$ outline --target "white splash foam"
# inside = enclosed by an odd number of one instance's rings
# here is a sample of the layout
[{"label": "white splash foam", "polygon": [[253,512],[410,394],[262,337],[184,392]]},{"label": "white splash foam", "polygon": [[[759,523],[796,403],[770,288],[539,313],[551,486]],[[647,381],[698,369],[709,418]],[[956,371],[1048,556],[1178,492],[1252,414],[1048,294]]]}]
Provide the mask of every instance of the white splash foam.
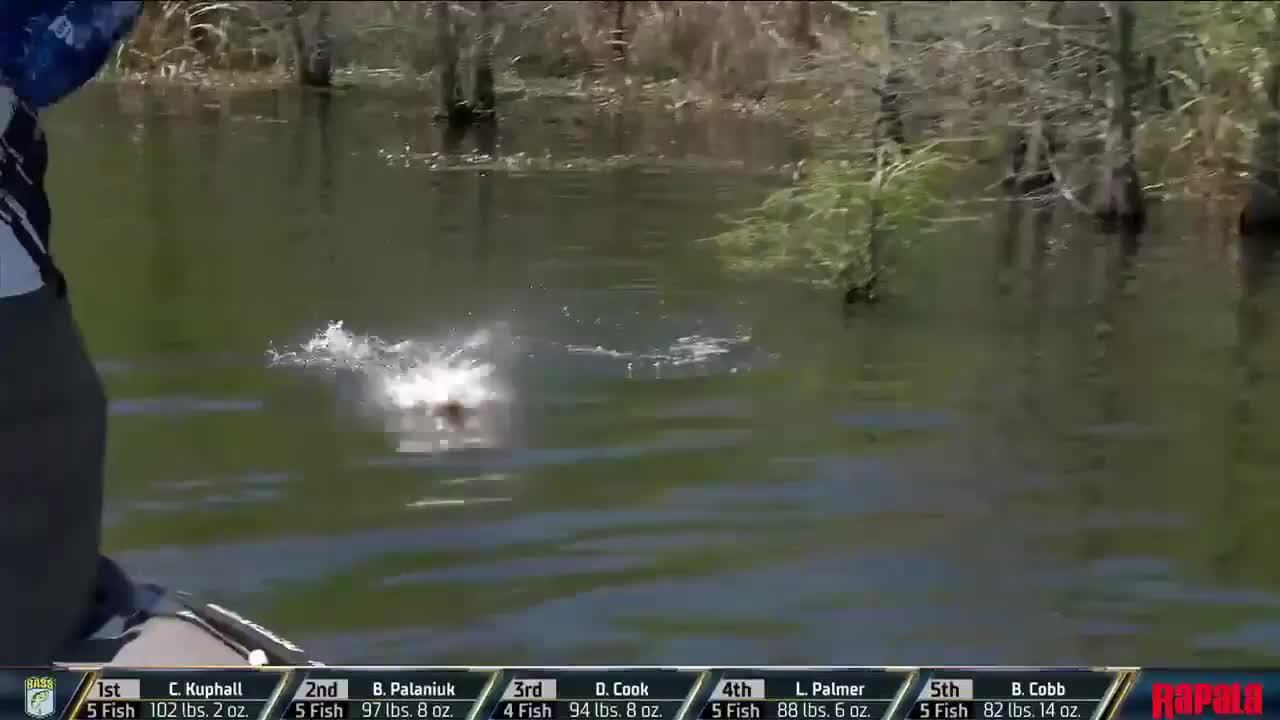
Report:
[{"label": "white splash foam", "polygon": [[732,338],[721,338],[693,335],[679,338],[667,348],[664,359],[674,365],[683,365],[700,363],[715,357],[727,354],[736,347],[748,344],[751,340],[751,336],[747,334]]},{"label": "white splash foam", "polygon": [[608,348],[601,346],[570,345],[565,348],[570,353],[612,358],[643,361],[655,364],[663,364],[681,366],[701,364],[730,353],[739,348],[750,344],[752,336],[746,333],[733,337],[716,337],[700,335],[691,335],[678,338],[667,347],[643,352],[631,352]]},{"label": "white splash foam", "polygon": [[281,352],[269,347],[267,353],[272,366],[288,366],[317,367],[329,369],[346,368],[357,369],[374,355],[374,344],[382,345],[381,341],[375,338],[355,335],[345,330],[343,321],[332,323],[301,346],[298,350]]},{"label": "white splash foam", "polygon": [[[488,446],[494,443],[493,424],[487,422],[496,406],[507,402],[510,393],[500,378],[498,359],[506,348],[492,328],[481,330],[461,339],[440,342],[412,339],[390,341],[349,331],[342,322],[333,322],[295,350],[281,352],[269,348],[268,357],[272,366],[314,368],[330,371],[354,373],[361,381],[361,401],[383,412],[389,430],[404,436],[399,447],[403,452],[431,452],[452,447]],[[453,427],[434,411],[451,402],[461,405],[467,418],[462,428]]]},{"label": "white splash foam", "polygon": [[570,345],[565,348],[569,353],[591,355],[623,359],[628,359],[635,358],[636,354],[611,349],[600,346]]},{"label": "white splash foam", "polygon": [[397,408],[406,410],[423,407],[434,408],[453,402],[459,403],[465,408],[472,409],[497,399],[498,395],[489,384],[495,369],[492,364],[480,363],[457,366],[429,364],[386,375],[382,378],[382,390],[388,402]]}]

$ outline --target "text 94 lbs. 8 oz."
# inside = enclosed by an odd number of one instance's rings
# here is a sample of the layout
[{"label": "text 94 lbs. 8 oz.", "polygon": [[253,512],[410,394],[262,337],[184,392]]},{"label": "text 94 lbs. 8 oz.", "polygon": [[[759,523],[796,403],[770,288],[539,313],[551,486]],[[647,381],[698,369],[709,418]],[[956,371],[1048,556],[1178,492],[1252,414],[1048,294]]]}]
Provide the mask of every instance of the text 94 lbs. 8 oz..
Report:
[{"label": "text 94 lbs. 8 oz.", "polygon": [[663,716],[663,710],[661,704],[631,701],[625,702],[579,701],[569,703],[570,717],[574,720],[660,720]]}]

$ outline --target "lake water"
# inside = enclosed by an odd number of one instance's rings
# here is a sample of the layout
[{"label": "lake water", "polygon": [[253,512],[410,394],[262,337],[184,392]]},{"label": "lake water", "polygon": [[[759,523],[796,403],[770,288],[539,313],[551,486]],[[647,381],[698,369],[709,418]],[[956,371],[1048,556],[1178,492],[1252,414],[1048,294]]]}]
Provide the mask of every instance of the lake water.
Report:
[{"label": "lake water", "polygon": [[[470,663],[1245,663],[1280,657],[1280,567],[1272,555],[1280,530],[1280,342],[1274,325],[1280,294],[1240,269],[1226,209],[1165,205],[1132,258],[1066,214],[1010,232],[1008,210],[990,203],[965,207],[983,219],[943,226],[896,281],[891,301],[846,319],[832,296],[730,275],[703,237],[722,227],[717,217],[754,203],[808,144],[776,122],[656,111],[613,114],[567,103],[511,106],[496,141],[500,162],[443,155],[425,103],[408,93],[346,91],[331,98],[283,92],[191,93],[96,85],[50,115],[55,237],[81,322],[112,396],[107,547],[131,572],[190,590],[251,615],[329,662]],[[446,427],[427,408],[446,395],[476,406],[462,431]]]}]

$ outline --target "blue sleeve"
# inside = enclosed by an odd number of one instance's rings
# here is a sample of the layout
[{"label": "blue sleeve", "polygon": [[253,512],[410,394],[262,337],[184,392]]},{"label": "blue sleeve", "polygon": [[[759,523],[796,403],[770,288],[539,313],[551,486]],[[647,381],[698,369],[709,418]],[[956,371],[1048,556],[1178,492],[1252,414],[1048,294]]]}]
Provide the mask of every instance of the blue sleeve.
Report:
[{"label": "blue sleeve", "polygon": [[141,0],[0,0],[0,42],[4,47],[0,60],[0,68],[18,96],[35,107],[44,107],[59,101],[90,80],[105,63],[116,43],[128,33],[141,10]]},{"label": "blue sleeve", "polygon": [[38,0],[11,0],[6,2],[0,2],[0,75],[4,76],[7,84],[13,82],[9,79],[21,73],[17,70],[25,54],[27,43],[27,27],[31,20],[42,12],[49,3]]}]

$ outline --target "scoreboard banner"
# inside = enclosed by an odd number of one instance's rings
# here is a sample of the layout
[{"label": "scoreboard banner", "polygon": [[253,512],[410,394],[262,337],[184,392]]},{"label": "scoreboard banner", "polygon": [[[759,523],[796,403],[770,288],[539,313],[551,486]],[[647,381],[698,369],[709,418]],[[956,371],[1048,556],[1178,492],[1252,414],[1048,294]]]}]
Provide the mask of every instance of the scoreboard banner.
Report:
[{"label": "scoreboard banner", "polygon": [[498,720],[1119,720],[1247,717],[1280,720],[1280,670],[1185,670],[1130,668],[878,667],[365,667],[150,668],[57,666],[50,668],[0,668],[0,720]]}]

